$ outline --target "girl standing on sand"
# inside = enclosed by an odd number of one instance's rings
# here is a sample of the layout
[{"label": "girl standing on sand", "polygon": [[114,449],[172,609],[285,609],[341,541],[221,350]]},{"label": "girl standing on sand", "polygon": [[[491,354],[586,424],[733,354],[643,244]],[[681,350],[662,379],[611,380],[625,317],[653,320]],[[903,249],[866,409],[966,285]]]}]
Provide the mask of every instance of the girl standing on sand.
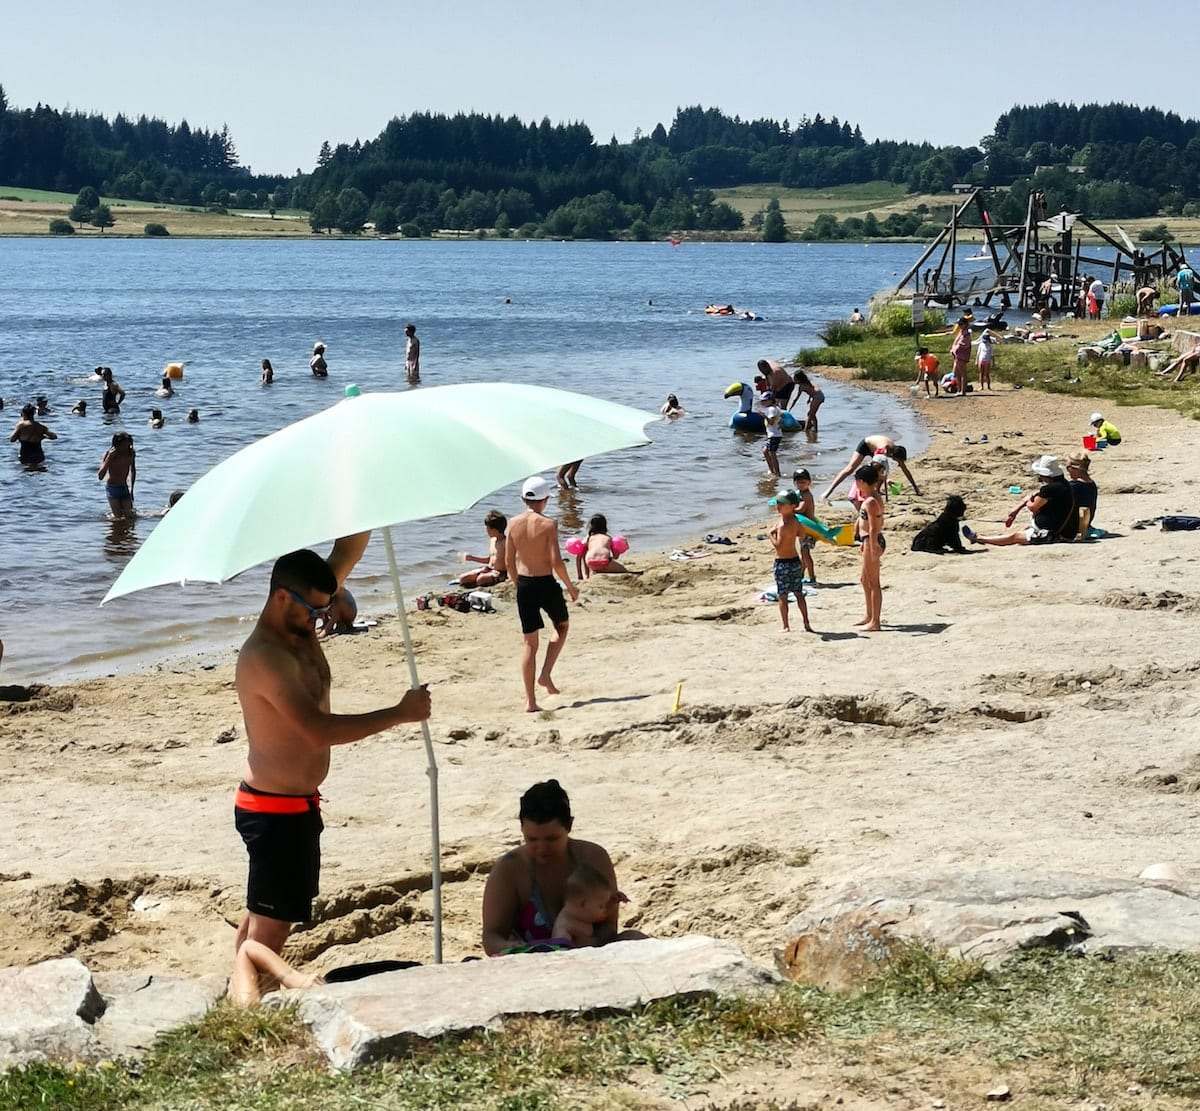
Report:
[{"label": "girl standing on sand", "polygon": [[875,466],[867,464],[855,471],[855,485],[861,499],[859,511],[859,529],[861,540],[862,571],[860,580],[863,588],[866,608],[866,616],[855,624],[865,632],[881,631],[882,592],[880,574],[882,556],[887,546],[883,531],[884,518],[882,502],[878,495],[879,472]]}]

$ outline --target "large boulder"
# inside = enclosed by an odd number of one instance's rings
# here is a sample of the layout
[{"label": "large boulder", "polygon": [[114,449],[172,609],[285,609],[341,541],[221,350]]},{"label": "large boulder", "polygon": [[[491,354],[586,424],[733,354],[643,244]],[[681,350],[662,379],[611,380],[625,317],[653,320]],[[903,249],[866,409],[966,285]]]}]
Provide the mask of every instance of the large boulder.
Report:
[{"label": "large boulder", "polygon": [[351,1068],[377,1058],[411,1037],[432,1038],[449,1032],[498,1027],[506,1016],[628,1010],[655,1000],[673,997],[748,995],[767,989],[780,981],[773,971],[754,964],[732,944],[697,935],[678,939],[631,941],[606,946],[545,954],[518,955],[455,964],[422,966],[338,984],[268,996],[266,1002],[275,1006],[293,1004],[334,1067]]},{"label": "large boulder", "polygon": [[214,974],[195,979],[145,972],[109,972],[95,974],[94,983],[105,1003],[104,1013],[95,1024],[95,1034],[111,1057],[137,1056],[149,1050],[160,1034],[198,1020],[226,993],[227,977]]},{"label": "large boulder", "polygon": [[1031,876],[1023,873],[979,872],[884,878],[850,882],[787,924],[784,946],[776,952],[777,967],[790,979],[836,991],[853,991],[871,977],[901,943],[919,941],[994,965],[1015,952],[1037,946],[1092,951],[1200,950],[1200,888],[1179,881],[1171,885],[1070,875]]},{"label": "large boulder", "polygon": [[87,968],[76,959],[56,959],[31,966],[0,969],[0,1069],[41,1061],[66,1062],[99,1060],[104,1054],[91,1026],[102,1014],[104,1005]]}]

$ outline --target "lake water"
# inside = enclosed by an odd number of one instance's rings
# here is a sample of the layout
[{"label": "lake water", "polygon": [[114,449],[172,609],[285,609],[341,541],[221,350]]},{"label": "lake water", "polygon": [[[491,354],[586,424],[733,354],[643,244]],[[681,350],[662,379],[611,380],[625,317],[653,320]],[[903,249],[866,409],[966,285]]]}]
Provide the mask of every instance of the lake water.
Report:
[{"label": "lake water", "polygon": [[[0,395],[14,424],[22,403],[44,393],[52,407],[46,469],[26,471],[11,444],[0,462],[0,638],[5,642],[4,681],[65,678],[122,670],[235,642],[245,635],[264,598],[265,568],[225,585],[159,589],[96,606],[157,519],[147,517],[128,528],[111,522],[96,467],[115,430],[129,430],[136,439],[139,511],[160,510],[169,496],[245,444],[337,401],[351,381],[365,390],[404,389],[404,325],[418,326],[424,385],[511,380],[575,390],[656,411],[669,391],[678,395],[689,416],[650,424],[651,447],[586,460],[577,490],[549,503],[567,533],[599,511],[640,550],[676,544],[767,510],[774,487],[761,457],[762,440],[731,433],[723,390],[733,380],[751,381],[757,358],[785,359],[818,341],[816,329],[894,282],[919,256],[920,245],[596,244],[541,242],[64,240],[0,238]],[[912,410],[883,396],[827,382],[819,442],[787,436],[780,454],[784,475],[805,464],[819,483],[840,467],[861,435],[884,430],[919,452],[926,440]],[[468,513],[397,527],[394,533],[408,591],[443,584],[458,572],[460,550],[486,551],[481,515],[493,505],[512,515],[520,510],[515,487],[496,491]],[[386,609],[388,592],[382,545],[375,540],[350,582],[364,611]],[[110,365],[128,396],[119,416],[104,416],[92,367]],[[154,398],[166,362],[187,364],[175,398]],[[765,316],[759,323],[706,316],[710,302],[730,303]],[[328,380],[312,379],[306,361],[317,338],[327,343]],[[275,365],[276,385],[259,387],[261,358]],[[167,414],[161,431],[145,424],[154,405]],[[68,415],[79,397],[89,401],[87,418]],[[183,420],[189,407],[200,410],[198,425]],[[330,458],[354,445],[329,444]]]}]

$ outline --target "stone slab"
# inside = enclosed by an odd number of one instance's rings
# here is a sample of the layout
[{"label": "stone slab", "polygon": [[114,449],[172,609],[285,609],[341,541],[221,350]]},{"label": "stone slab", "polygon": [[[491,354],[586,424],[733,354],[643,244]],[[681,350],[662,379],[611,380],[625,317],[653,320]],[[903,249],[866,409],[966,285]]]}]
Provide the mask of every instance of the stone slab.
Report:
[{"label": "stone slab", "polygon": [[95,974],[94,983],[105,1003],[104,1013],[95,1024],[95,1034],[110,1056],[137,1056],[149,1050],[159,1035],[199,1019],[226,993],[227,977],[215,974],[193,979],[148,972],[105,972]]},{"label": "stone slab", "polygon": [[32,966],[0,969],[0,1069],[41,1061],[67,1062],[100,1060],[104,1053],[90,1025],[103,1013],[104,1005],[87,968],[77,960],[68,958],[46,961]]},{"label": "stone slab", "polygon": [[603,947],[411,968],[351,982],[268,996],[264,1002],[275,1007],[292,1003],[335,1068],[352,1068],[375,1059],[412,1037],[432,1038],[449,1032],[498,1027],[507,1016],[629,1010],[655,1000],[677,997],[750,995],[773,987],[780,979],[772,970],[754,964],[733,944],[699,935],[675,939],[620,942]]},{"label": "stone slab", "polygon": [[922,940],[961,956],[979,958],[994,966],[1019,950],[1040,946],[1088,952],[1200,951],[1200,889],[1183,884],[1168,886],[1130,880],[1064,874],[1037,876],[1021,873],[979,872],[880,878],[849,883],[787,924],[784,947],[775,954],[778,967],[788,978],[838,991],[853,990],[871,976],[901,941]]}]

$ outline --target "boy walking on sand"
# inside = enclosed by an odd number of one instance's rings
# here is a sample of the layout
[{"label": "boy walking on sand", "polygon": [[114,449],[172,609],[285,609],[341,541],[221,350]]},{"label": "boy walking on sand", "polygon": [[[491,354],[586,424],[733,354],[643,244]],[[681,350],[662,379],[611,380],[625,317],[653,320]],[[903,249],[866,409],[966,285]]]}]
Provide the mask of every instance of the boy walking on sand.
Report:
[{"label": "boy walking on sand", "polygon": [[799,523],[794,516],[801,500],[799,494],[792,489],[771,499],[769,505],[777,509],[780,519],[770,530],[770,538],[776,553],[774,571],[779,608],[784,632],[789,632],[788,593],[794,594],[802,618],[805,631],[813,633],[803,592],[803,573],[801,560],[797,547],[802,535]]},{"label": "boy walking on sand", "polygon": [[560,694],[552,679],[552,670],[563,648],[568,630],[568,608],[555,576],[561,580],[572,603],[578,599],[578,591],[570,578],[561,553],[556,522],[543,515],[553,485],[541,476],[533,476],[522,485],[522,499],[527,509],[509,523],[506,548],[506,571],[516,585],[516,600],[524,641],[521,664],[527,712],[539,712],[535,691],[535,672],[540,630],[544,627],[542,610],[549,616],[554,628],[537,682],[549,694]]}]

